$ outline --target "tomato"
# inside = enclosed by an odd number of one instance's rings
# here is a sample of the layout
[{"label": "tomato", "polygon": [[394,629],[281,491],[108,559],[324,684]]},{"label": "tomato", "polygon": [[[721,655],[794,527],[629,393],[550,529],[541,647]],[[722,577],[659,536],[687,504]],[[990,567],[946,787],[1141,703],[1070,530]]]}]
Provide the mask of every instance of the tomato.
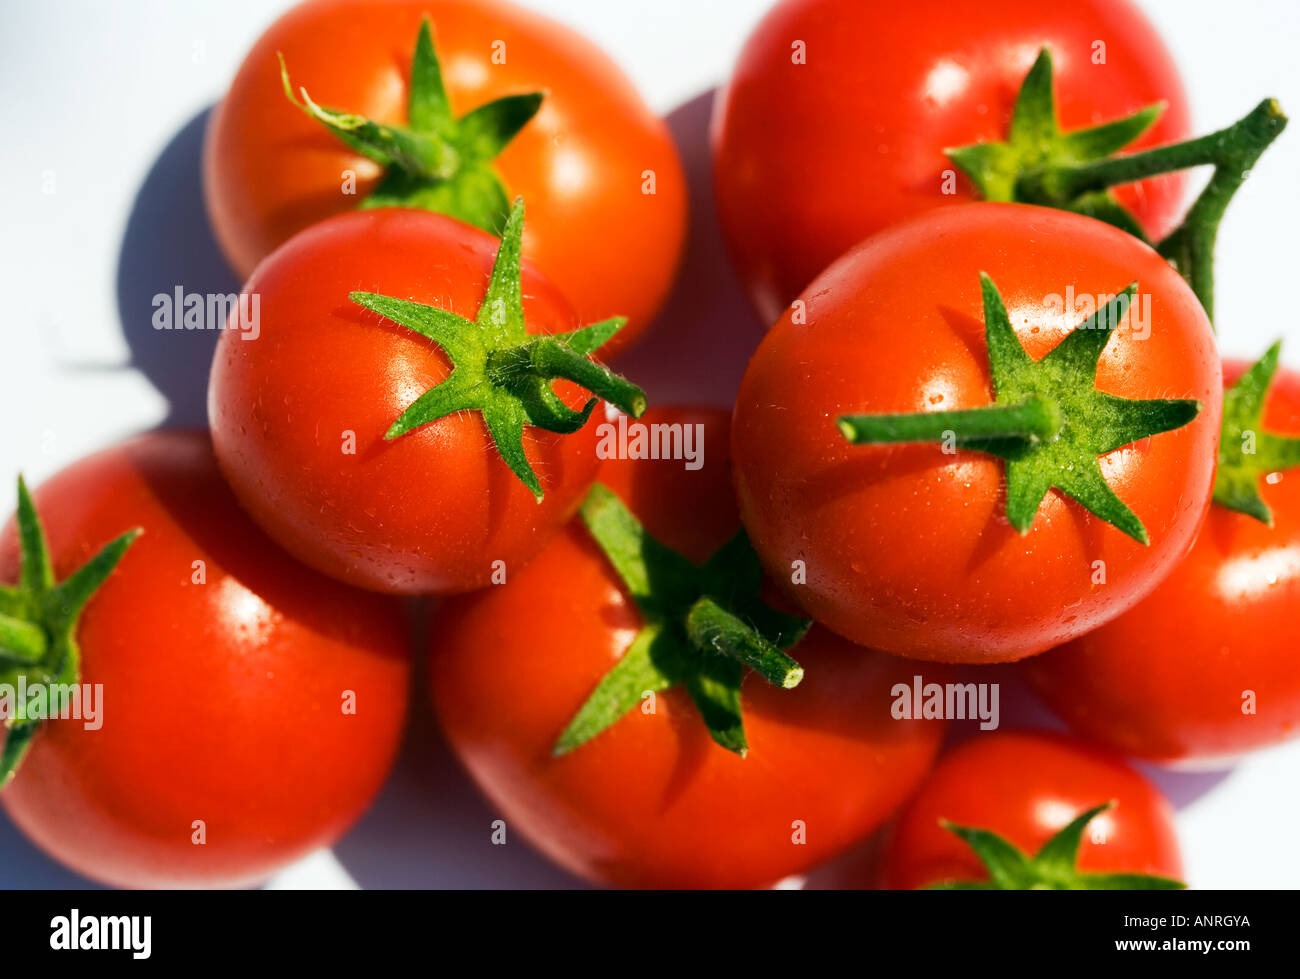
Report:
[{"label": "tomato", "polygon": [[[1081,872],[1155,875],[1164,878],[1180,879],[1182,871],[1171,806],[1155,788],[1116,758],[1079,740],[1038,732],[1002,732],[977,735],[945,755],[915,797],[904,807],[886,844],[880,883],[888,889],[912,889],[948,882],[989,879],[986,870],[969,845],[939,821],[991,831],[1031,855],[1084,811],[1111,800],[1116,804],[1087,823],[1078,851],[1077,866]],[[1141,886],[1139,882],[1126,879],[1126,885]]]},{"label": "tomato", "polygon": [[[581,520],[576,520],[532,562],[511,574],[507,583],[443,602],[431,638],[431,686],[437,713],[452,746],[510,827],[564,867],[599,884],[647,887],[759,887],[817,864],[876,829],[919,782],[937,749],[942,722],[892,719],[891,690],[896,682],[910,683],[913,670],[902,661],[860,649],[815,626],[790,651],[808,671],[799,686],[785,690],[750,674],[740,690],[748,752],[744,757],[713,739],[681,685],[645,698],[640,681],[632,689],[635,705],[589,739],[555,758],[552,748],[608,671],[625,663],[648,619]],[[730,485],[725,414],[716,409],[652,409],[643,424],[704,425],[703,468],[690,470],[679,460],[613,458],[602,466],[600,481],[640,519],[652,537],[699,566],[739,527]]]},{"label": "tomato", "polygon": [[[869,239],[824,272],[768,333],[745,372],[734,415],[733,452],[742,519],[769,573],[821,624],[864,646],[924,659],[969,662],[1011,661],[1052,647],[1099,626],[1136,603],[1172,570],[1189,548],[1209,502],[1222,401],[1220,368],[1208,322],[1193,293],[1151,248],[1109,225],[1067,212],[1012,204],[979,203],[932,211]],[[842,429],[857,413],[929,413],[987,406],[994,395],[986,334],[991,327],[987,295],[981,311],[981,269],[1005,300],[1007,342],[1024,362],[1006,379],[1008,392],[1027,375],[1063,413],[1045,436],[967,444],[952,430],[937,444],[851,445]],[[1086,329],[1082,297],[1115,296],[1136,279],[1138,297],[1112,330]],[[1184,419],[1157,427],[1116,423],[1111,411],[1150,408],[1114,399],[1183,399]],[[1067,384],[1050,373],[1079,342],[1091,346],[1081,374]],[[1099,402],[1091,409],[1073,405],[1075,395]],[[1024,465],[1006,460],[1018,452],[1030,461]],[[807,581],[790,583],[793,567]]]},{"label": "tomato", "polygon": [[[451,218],[410,209],[382,209],[337,215],[296,236],[258,267],[244,291],[261,302],[257,329],[224,331],[216,351],[209,390],[209,413],[216,453],[237,497],[269,535],[306,564],[353,585],[396,593],[452,592],[488,584],[497,561],[518,565],[540,549],[580,502],[597,471],[595,420],[558,419],[553,433],[534,426],[540,388],[525,389],[522,399],[486,379],[485,352],[474,345],[507,337],[509,354],[528,353],[524,332],[559,334],[578,325],[563,297],[529,263],[502,268],[497,303],[490,295],[496,238]],[[509,324],[460,320],[449,343],[463,360],[454,371],[446,348],[427,334],[446,328],[447,313],[473,319],[484,304],[507,318]],[[403,434],[394,435],[394,424],[459,383],[462,396]],[[436,307],[416,309],[412,327],[374,312],[384,297],[359,301],[363,292]],[[564,412],[581,405],[575,386],[561,380],[557,389]],[[517,247],[520,215],[517,207],[508,236]],[[489,418],[488,405],[502,396],[509,402]],[[521,367],[522,383],[540,380]],[[612,378],[586,359],[583,367]]]},{"label": "tomato", "polygon": [[[347,588],[302,567],[278,549],[247,520],[221,479],[207,437],[197,432],[149,433],[84,459],[53,477],[33,494],[46,529],[55,577],[62,582],[106,541],[136,526],[143,531],[84,608],[77,634],[82,660],[81,683],[100,686],[98,730],[75,718],[47,720],[37,729],[26,757],[0,798],[10,818],[42,849],[80,873],[109,884],[138,887],[234,886],[253,883],[342,834],[379,790],[399,745],[405,715],[410,651],[402,608],[392,600]],[[18,580],[18,537],[12,521],[0,537],[0,581]]]},{"label": "tomato", "polygon": [[[944,154],[950,148],[1006,139],[1020,86],[1043,45],[1055,57],[1058,118],[1066,131],[1113,121],[1155,103],[1165,102],[1164,113],[1130,148],[1144,148],[1184,139],[1190,128],[1187,102],[1172,59],[1150,24],[1128,0],[1089,0],[1068,4],[1045,4],[1031,0],[1000,0],[962,7],[940,0],[873,5],[853,0],[785,0],[773,8],[746,42],[733,75],[717,104],[713,125],[715,187],[720,218],[732,257],[757,309],[770,322],[828,264],[864,237],[936,205],[973,199],[974,187]],[[1174,173],[1117,189],[1117,196],[1154,240],[1173,229],[1185,185],[1185,176]]]},{"label": "tomato", "polygon": [[[1026,676],[1040,695],[1080,734],[1128,754],[1185,767],[1221,766],[1248,751],[1274,744],[1300,734],[1300,673],[1295,666],[1295,616],[1300,604],[1300,474],[1294,471],[1266,472],[1258,482],[1259,493],[1272,514],[1273,526],[1215,503],[1190,553],[1152,593],[1115,620],[1025,665]],[[1300,373],[1283,370],[1263,401],[1263,432],[1251,432],[1252,445],[1266,433],[1300,437]],[[1225,364],[1226,381],[1235,382],[1246,369],[1243,363]],[[1241,442],[1224,431],[1224,452],[1234,450]]]},{"label": "tomato", "polygon": [[406,124],[412,60],[422,17],[429,15],[451,112],[458,118],[498,98],[543,91],[541,108],[491,163],[510,196],[522,195],[532,211],[525,252],[549,275],[587,321],[625,314],[631,323],[615,344],[626,345],[648,326],[671,286],[684,241],[686,214],[684,177],[669,132],[610,58],[574,31],[521,7],[489,0],[318,0],[294,7],[265,31],[241,66],[228,93],[212,116],[204,152],[204,185],[208,211],[223,251],[242,278],[283,241],[318,221],[354,208],[379,186],[384,168],[354,151],[285,98],[277,53],[282,54],[296,95],[301,87],[318,104],[396,126]]}]

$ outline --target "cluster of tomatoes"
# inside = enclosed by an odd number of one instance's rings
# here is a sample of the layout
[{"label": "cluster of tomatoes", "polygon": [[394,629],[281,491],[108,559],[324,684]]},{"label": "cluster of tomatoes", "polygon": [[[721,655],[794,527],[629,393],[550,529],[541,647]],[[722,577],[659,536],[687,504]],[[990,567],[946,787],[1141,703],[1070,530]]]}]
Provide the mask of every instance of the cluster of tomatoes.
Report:
[{"label": "cluster of tomatoes", "polygon": [[[212,227],[261,317],[252,331],[234,313],[216,348],[209,389],[210,432],[149,433],[83,460],[27,493],[0,548],[0,682],[101,685],[107,711],[99,729],[11,703],[0,766],[6,812],[43,849],[93,878],[127,886],[253,883],[346,830],[383,783],[403,731],[411,672],[406,595],[432,595],[427,680],[447,740],[506,821],[562,866],[594,882],[623,886],[756,887],[805,872],[886,829],[873,872],[849,883],[901,887],[1175,887],[1182,872],[1168,804],[1120,756],[1171,764],[1215,764],[1298,733],[1300,672],[1290,657],[1300,572],[1300,374],[1278,370],[1276,347],[1255,365],[1220,364],[1211,323],[1213,238],[1225,203],[1286,120],[1270,101],[1210,139],[1190,140],[1185,95],[1161,40],[1126,0],[995,0],[967,18],[938,3],[780,0],[750,38],[714,110],[714,192],[732,260],[755,306],[772,326],[750,359],[733,411],[659,404],[608,366],[651,325],[677,275],[687,225],[685,180],[669,133],[609,58],[565,27],[495,0],[309,0],[283,16],[257,41],[209,124],[203,174]],[[953,695],[985,683],[975,665],[1024,661],[1018,669],[1076,734],[981,733],[939,757]],[[1186,168],[1214,166],[1208,189],[1181,214]],[[899,710],[907,691],[938,687],[936,704]]]}]

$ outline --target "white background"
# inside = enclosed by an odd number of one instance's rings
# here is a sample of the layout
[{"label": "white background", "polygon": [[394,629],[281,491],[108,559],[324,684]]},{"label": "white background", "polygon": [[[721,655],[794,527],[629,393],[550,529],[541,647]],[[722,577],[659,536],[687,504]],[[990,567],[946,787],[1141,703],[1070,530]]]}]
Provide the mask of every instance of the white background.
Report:
[{"label": "white background", "polygon": [[[207,353],[195,334],[156,334],[149,328],[149,297],[182,284],[190,291],[232,291],[238,287],[214,250],[199,198],[198,161],[202,121],[254,40],[288,2],[260,0],[90,2],[0,0],[0,172],[6,192],[0,252],[0,512],[12,512],[15,471],[37,482],[70,462],[131,433],[166,423],[202,423]],[[708,91],[722,79],[767,0],[529,0],[533,6],[583,31],[616,57],[654,107],[669,117],[691,176],[694,229],[688,271],[637,376],[660,401],[698,394],[703,379],[711,400],[728,402],[744,362],[712,356],[706,338],[725,321],[757,338],[758,332],[722,260],[708,200],[704,138]],[[375,808],[333,851],[319,853],[275,878],[278,886],[566,886],[574,882],[516,842],[504,847],[487,846],[491,814],[442,748],[417,688],[414,723],[403,758]],[[1295,887],[1300,873],[1294,814],[1300,810],[1300,743],[1255,757],[1227,773],[1154,776],[1177,805],[1188,880],[1197,888]],[[1300,114],[1300,5],[1293,0],[1144,0],[1143,5],[1175,55],[1187,86],[1197,132],[1224,127],[1269,94]],[[1300,325],[1288,295],[1300,272],[1295,237],[1300,226],[1300,129],[1300,122],[1271,148],[1231,207],[1220,236],[1216,317],[1226,353],[1253,358],[1280,335],[1292,338],[1283,360],[1300,367]],[[37,853],[0,815],[0,886],[82,886],[84,882]],[[652,354],[673,340],[699,353],[699,364],[668,374]]]}]

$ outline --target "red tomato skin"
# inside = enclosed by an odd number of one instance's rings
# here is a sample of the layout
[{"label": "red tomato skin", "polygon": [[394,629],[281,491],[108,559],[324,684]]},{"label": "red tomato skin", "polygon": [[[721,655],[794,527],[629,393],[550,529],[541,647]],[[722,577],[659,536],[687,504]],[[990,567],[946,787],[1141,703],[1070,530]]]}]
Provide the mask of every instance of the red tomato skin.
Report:
[{"label": "red tomato skin", "polygon": [[[888,656],[861,650],[815,626],[794,652],[808,671],[800,687],[783,692],[752,675],[745,680],[743,709],[750,750],[744,760],[712,743],[687,694],[679,687],[658,695],[654,714],[635,709],[593,739],[558,759],[550,748],[592,690],[625,650],[642,621],[600,552],[576,519],[535,560],[502,585],[443,603],[433,632],[430,677],[435,707],[449,740],[475,780],[511,826],[557,863],[592,882],[623,887],[724,888],[764,886],[819,863],[875,830],[919,783],[937,751],[943,722],[892,720],[891,686],[912,681],[913,668]],[[663,542],[699,562],[724,542],[738,526],[728,475],[725,414],[716,409],[652,409],[642,420],[705,424],[705,468],[688,473],[680,462],[610,460],[600,476]],[[806,826],[806,845],[793,843],[796,819]]]},{"label": "red tomato skin", "polygon": [[[1124,753],[1182,768],[1221,768],[1250,751],[1279,743],[1300,734],[1300,670],[1296,669],[1296,614],[1300,607],[1300,473],[1291,470],[1260,481],[1261,496],[1274,513],[1274,527],[1214,504],[1191,552],[1155,590],[1126,613],[1094,631],[1023,665],[1025,674],[1040,696],[1079,734]],[[1280,370],[1265,402],[1264,431],[1283,435],[1300,436],[1300,372]],[[1247,366],[1241,362],[1225,363],[1225,383],[1234,383]],[[1243,697],[1248,690],[1255,693],[1257,713],[1243,713]]]},{"label": "red tomato skin", "polygon": [[[489,583],[496,559],[516,566],[531,557],[573,512],[596,475],[596,417],[572,436],[525,428],[524,446],[546,493],[540,505],[501,459],[478,412],[459,412],[389,441],[383,434],[417,397],[450,374],[450,360],[433,342],[348,301],[354,288],[440,306],[473,321],[486,289],[497,244],[493,237],[442,215],[406,209],[381,209],[337,215],[295,237],[259,267],[244,291],[260,296],[260,336],[250,341],[231,329],[219,339],[209,386],[209,415],[217,457],[240,502],[271,537],[306,564],[347,583],[378,591],[407,594],[459,592]],[[563,297],[526,262],[523,273],[524,314],[530,331],[552,333],[580,326]],[[555,388],[573,408],[584,404],[574,385],[559,381]],[[355,433],[355,453],[344,453],[346,433]]]},{"label": "red tomato skin", "polygon": [[[281,867],[340,836],[366,808],[390,769],[403,730],[409,674],[409,644],[402,608],[391,599],[347,588],[290,560],[248,521],[221,479],[206,435],[195,432],[149,433],[82,460],[50,479],[32,494],[49,537],[55,575],[60,581],[116,536],[135,526],[144,531],[85,609],[79,627],[83,684],[102,684],[102,729],[89,731],[73,719],[46,722],[1,800],[9,817],[45,852],[88,877],[110,885],[133,887],[231,887],[258,883]],[[15,523],[11,520],[0,536],[0,580],[16,582],[19,565]],[[356,713],[341,710],[345,690],[355,693]],[[196,820],[202,820],[207,843],[195,845]],[[207,583],[193,583],[201,560]]]},{"label": "red tomato skin", "polygon": [[[1005,139],[1021,83],[1043,45],[1054,54],[1058,117],[1067,130],[1115,120],[1159,101],[1167,104],[1162,116],[1133,146],[1140,149],[1186,139],[1191,133],[1187,101],[1173,60],[1146,18],[1127,0],[1082,0],[1068,4],[1044,4],[1035,0],[1001,0],[963,7],[941,0],[894,4],[862,3],[857,0],[787,0],[774,6],[747,41],[713,118],[714,180],[720,218],[733,260],[760,314],[769,322],[832,260],[865,237],[934,206],[975,199],[975,188],[943,154],[946,148]],[[1179,172],[1119,188],[1116,193],[1154,240],[1176,225],[1187,177]],[[806,64],[792,62],[794,41],[806,44]],[[1106,64],[1091,63],[1096,41],[1106,44]],[[943,193],[946,171],[957,174],[956,193]],[[863,38],[870,38],[870,56],[863,56]]]},{"label": "red tomato skin", "polygon": [[[771,576],[788,583],[793,561],[804,561],[807,584],[786,586],[790,596],[820,623],[861,645],[922,659],[956,662],[1006,662],[1044,651],[1118,616],[1153,588],[1187,551],[1208,508],[1221,412],[1221,373],[1209,322],[1192,292],[1154,250],[1108,225],[1065,212],[1022,205],[980,203],[930,212],[871,238],[828,269],[803,293],[805,324],[788,312],[766,335],[742,380],[732,431],[736,481],[743,521]],[[1126,398],[1193,397],[1204,406],[1191,425],[1114,451],[1101,464],[1109,484],[1143,521],[1153,543],[1143,547],[1054,489],[1043,499],[1030,532],[1021,537],[1006,520],[1003,461],[962,449],[947,455],[940,444],[853,446],[834,425],[839,415],[973,408],[993,401],[978,278],[981,269],[998,285],[1017,333],[1030,356],[1039,360],[1084,318],[1047,305],[1052,294],[1115,294],[1135,279],[1151,301],[1150,336],[1142,341],[1134,328],[1117,330],[1099,361],[1097,389]],[[1101,567],[1106,583],[1092,584]]]},{"label": "red tomato skin", "polygon": [[915,889],[943,881],[987,879],[987,872],[968,845],[939,824],[942,818],[963,826],[990,829],[1031,855],[1084,810],[1114,799],[1116,805],[1090,822],[1082,838],[1077,867],[1084,872],[1130,872],[1182,879],[1183,874],[1171,804],[1151,784],[1111,754],[1079,740],[1045,732],[1002,732],[977,735],[944,755],[923,786],[902,810],[887,839],[879,883],[884,889]]},{"label": "red tomato skin", "polygon": [[[411,56],[421,18],[429,14],[452,110],[458,116],[501,96],[545,90],[542,109],[495,160],[510,198],[522,194],[529,208],[523,251],[553,279],[588,323],[620,314],[629,317],[628,327],[604,350],[607,356],[628,345],[648,326],[671,289],[687,230],[685,178],[666,124],[649,109],[621,69],[599,48],[569,28],[520,6],[488,0],[317,0],[291,8],[262,35],[242,64],[227,95],[214,112],[204,148],[203,169],[205,199],[216,236],[231,265],[246,279],[257,263],[294,234],[327,217],[351,210],[376,186],[383,172],[378,164],[352,152],[322,126],[289,103],[283,94],[276,52],[283,53],[294,87],[304,87],[316,102],[393,124],[405,124]],[[343,193],[344,172],[356,174],[355,195]],[[654,174],[654,193],[643,192],[648,173]],[[503,50],[506,63],[493,63],[494,53]]]}]

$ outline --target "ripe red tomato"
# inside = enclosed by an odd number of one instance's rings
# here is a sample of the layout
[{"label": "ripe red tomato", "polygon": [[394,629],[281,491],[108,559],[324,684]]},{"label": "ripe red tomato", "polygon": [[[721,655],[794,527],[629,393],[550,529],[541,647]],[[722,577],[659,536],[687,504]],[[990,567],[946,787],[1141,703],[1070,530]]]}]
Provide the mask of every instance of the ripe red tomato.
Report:
[{"label": "ripe red tomato", "polygon": [[[961,175],[953,193],[945,193],[944,171],[958,172],[944,150],[1006,138],[1017,93],[1039,50],[1046,44],[1055,58],[1058,119],[1067,131],[1116,120],[1154,103],[1166,102],[1164,113],[1130,148],[1144,148],[1187,138],[1190,125],[1186,99],[1172,59],[1147,20],[1128,0],[1085,0],[1068,4],[1044,4],[1035,0],[1001,0],[963,7],[941,0],[896,4],[863,3],[858,0],[785,0],[774,7],[747,41],[732,78],[718,102],[713,127],[715,188],[719,214],[732,257],[757,309],[770,322],[827,264],[868,235],[935,205],[972,199],[973,185]],[[1154,240],[1173,228],[1184,189],[1184,176],[1175,173],[1117,189],[1117,196]],[[1105,64],[1094,63],[1098,44],[1104,44]]]},{"label": "ripe red tomato", "polygon": [[941,819],[962,826],[990,830],[1030,855],[1083,812],[1109,800],[1116,805],[1093,818],[1084,830],[1076,864],[1080,871],[1153,875],[1178,880],[1182,873],[1172,808],[1157,790],[1118,759],[1081,741],[1047,733],[1002,732],[975,736],[944,756],[915,797],[904,807],[885,846],[880,885],[889,889],[914,889],[944,882],[988,880],[988,873],[968,844],[941,824]]},{"label": "ripe red tomato", "polygon": [[[1220,766],[1244,753],[1300,735],[1300,671],[1296,667],[1296,614],[1300,606],[1300,472],[1269,473],[1259,481],[1259,494],[1273,514],[1273,526],[1215,503],[1190,553],[1154,591],[1126,613],[1094,631],[1025,664],[1028,679],[1042,697],[1080,734],[1128,754],[1185,767]],[[1285,370],[1279,374],[1264,401],[1263,432],[1300,437],[1300,373]],[[1246,368],[1241,362],[1225,364],[1225,382],[1235,382]]]},{"label": "ripe red tomato", "polygon": [[[82,719],[48,720],[39,728],[13,781],[0,796],[7,814],[39,847],[80,873],[109,884],[139,887],[235,886],[260,881],[280,867],[335,839],[360,815],[385,778],[400,741],[408,692],[409,648],[402,608],[392,600],[347,588],[294,563],[247,520],[221,478],[205,434],[169,432],[144,435],[90,457],[57,474],[33,494],[46,529],[55,577],[61,582],[107,541],[136,526],[144,530],[84,609],[77,636],[82,656],[81,683],[102,685],[100,728],[87,730]],[[0,537],[0,581],[17,581],[20,560],[16,529],[12,521]]]},{"label": "ripe red tomato", "polygon": [[[1221,373],[1209,325],[1193,293],[1153,249],[1109,225],[1070,213],[1021,205],[981,203],[932,211],[869,239],[829,268],[770,330],[751,362],[741,386],[732,431],[741,516],[770,575],[789,583],[793,562],[802,561],[807,582],[786,587],[792,598],[820,623],[862,645],[917,658],[967,662],[1011,661],[1049,648],[1097,627],[1130,607],[1169,573],[1189,548],[1209,503],[1221,407]],[[1109,400],[1090,415],[1071,415],[1051,438],[1016,443],[1054,469],[1034,475],[1039,493],[1021,497],[1026,483],[1016,482],[1015,502],[1035,504],[1021,533],[1009,521],[1008,462],[962,444],[853,445],[835,424],[849,413],[934,412],[988,405],[993,394],[979,273],[983,270],[1002,292],[1010,325],[1036,373],[1047,370],[1049,351],[1097,336],[1105,344],[1085,391],[1093,399],[1195,398],[1202,408],[1191,424],[1133,442],[1128,424],[1115,426]],[[1118,329],[1079,331],[1084,315],[1067,309],[1066,296],[1116,295],[1136,279],[1139,298]],[[1085,479],[1084,488],[1126,505],[1147,530],[1146,547],[1080,505],[1070,482]]]},{"label": "ripe red tomato", "polygon": [[[686,217],[685,179],[669,132],[611,58],[578,34],[534,12],[492,0],[317,0],[292,8],[263,34],[245,60],[211,121],[204,153],[205,197],[217,237],[231,264],[244,277],[282,242],[314,223],[353,208],[379,185],[384,168],[354,151],[285,98],[277,53],[282,53],[296,94],[301,87],[320,105],[394,125],[406,125],[412,61],[421,18],[429,15],[451,111],[458,118],[498,98],[544,91],[540,110],[492,161],[509,195],[525,197],[531,218],[524,248],[588,322],[623,314],[631,321],[610,350],[629,343],[648,325],[671,287],[684,240]],[[347,173],[355,174],[355,194],[344,192]]]},{"label": "ripe red tomato", "polygon": [[[594,418],[568,436],[524,426],[522,448],[537,475],[540,503],[494,447],[510,442],[488,431],[481,410],[458,410],[397,437],[385,438],[394,422],[453,371],[446,350],[423,335],[348,300],[354,289],[432,305],[431,317],[452,313],[472,319],[486,298],[497,239],[445,216],[403,208],[339,214],[296,236],[259,266],[244,291],[260,298],[260,332],[227,330],[217,346],[209,392],[210,420],[218,459],[237,497],[263,529],[304,563],[353,585],[396,593],[452,592],[488,584],[496,561],[516,566],[533,555],[572,513],[594,478],[598,466]],[[559,333],[577,326],[573,313],[555,289],[525,261],[522,271],[522,320],[532,333]],[[556,389],[570,408],[582,406],[576,386],[560,380]],[[493,327],[465,322],[470,333],[495,336]],[[470,391],[459,406],[479,405]]]},{"label": "ripe red tomato", "polygon": [[[902,661],[855,647],[815,626],[791,651],[808,672],[795,689],[782,689],[750,674],[741,693],[749,751],[744,758],[712,741],[689,696],[678,686],[657,693],[650,713],[644,699],[600,733],[557,758],[551,748],[609,669],[622,662],[645,619],[581,521],[577,519],[529,564],[511,574],[508,583],[444,602],[432,640],[431,683],[436,709],[453,748],[511,827],[564,867],[593,881],[621,886],[744,887],[767,885],[830,858],[879,826],[919,782],[939,745],[943,722],[892,719],[892,685],[910,682],[914,670]],[[714,408],[649,411],[643,423],[704,425],[704,468],[688,471],[680,460],[614,459],[604,464],[599,479],[625,502],[655,538],[699,565],[739,527],[728,473],[727,416]]]}]

